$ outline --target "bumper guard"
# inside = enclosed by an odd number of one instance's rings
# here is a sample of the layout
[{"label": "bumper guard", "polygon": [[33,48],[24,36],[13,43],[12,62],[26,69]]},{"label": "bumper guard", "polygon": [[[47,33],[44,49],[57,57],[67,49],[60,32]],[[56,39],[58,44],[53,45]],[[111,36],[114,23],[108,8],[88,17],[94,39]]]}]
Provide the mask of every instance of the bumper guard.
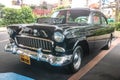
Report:
[{"label": "bumper guard", "polygon": [[66,55],[61,57],[50,55],[52,54],[44,54],[41,50],[43,49],[38,49],[37,52],[32,51],[24,49],[18,48],[14,43],[10,44],[10,43],[5,46],[5,51],[7,52],[11,52],[13,54],[23,54],[29,56],[29,57],[38,61],[42,61],[47,62],[54,66],[61,66],[69,64],[71,61],[71,59],[72,55]]}]

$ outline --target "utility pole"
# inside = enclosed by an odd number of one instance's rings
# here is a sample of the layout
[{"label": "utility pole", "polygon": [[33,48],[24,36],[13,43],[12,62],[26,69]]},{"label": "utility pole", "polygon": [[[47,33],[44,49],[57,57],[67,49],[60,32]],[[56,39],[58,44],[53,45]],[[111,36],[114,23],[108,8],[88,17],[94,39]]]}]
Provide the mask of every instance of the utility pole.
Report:
[{"label": "utility pole", "polygon": [[120,5],[120,0],[115,0],[116,4],[116,8],[115,19],[117,23],[119,21],[119,17]]},{"label": "utility pole", "polygon": [[21,0],[21,8],[23,5],[23,0]]},{"label": "utility pole", "polygon": [[102,11],[104,9],[104,5],[107,4],[105,2],[107,1],[105,0],[99,0],[100,11]]},{"label": "utility pole", "polygon": [[99,8],[101,12],[103,9],[103,4],[105,0],[99,0]]},{"label": "utility pole", "polygon": [[101,12],[102,10],[102,0],[99,0],[99,5],[100,7],[99,8]]},{"label": "utility pole", "polygon": [[89,5],[88,1],[89,0],[86,0],[86,7],[88,7],[88,3]]}]

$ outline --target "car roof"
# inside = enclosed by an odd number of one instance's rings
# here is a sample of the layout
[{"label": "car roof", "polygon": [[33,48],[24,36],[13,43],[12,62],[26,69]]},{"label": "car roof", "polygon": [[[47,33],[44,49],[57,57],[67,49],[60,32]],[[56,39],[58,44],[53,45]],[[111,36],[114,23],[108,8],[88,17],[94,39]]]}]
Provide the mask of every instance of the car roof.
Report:
[{"label": "car roof", "polygon": [[99,10],[87,8],[68,8],[66,9],[62,9],[58,11],[60,11],[73,10],[83,10],[93,12],[100,12],[101,13]]}]

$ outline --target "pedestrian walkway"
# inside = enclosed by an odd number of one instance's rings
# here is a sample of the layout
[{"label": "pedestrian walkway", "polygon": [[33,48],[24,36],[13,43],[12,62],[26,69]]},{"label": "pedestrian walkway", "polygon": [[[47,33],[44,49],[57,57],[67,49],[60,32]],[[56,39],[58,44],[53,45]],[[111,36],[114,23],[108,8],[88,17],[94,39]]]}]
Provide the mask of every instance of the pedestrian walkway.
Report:
[{"label": "pedestrian walkway", "polygon": [[7,30],[6,27],[0,27],[0,32],[3,32]]}]

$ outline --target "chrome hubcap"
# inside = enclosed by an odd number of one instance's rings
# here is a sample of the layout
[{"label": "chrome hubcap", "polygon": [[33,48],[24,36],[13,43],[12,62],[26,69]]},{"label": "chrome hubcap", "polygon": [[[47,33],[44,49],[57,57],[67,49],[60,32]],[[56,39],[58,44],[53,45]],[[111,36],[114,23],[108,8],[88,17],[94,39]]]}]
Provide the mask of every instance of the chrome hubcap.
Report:
[{"label": "chrome hubcap", "polygon": [[73,65],[75,69],[79,69],[79,68],[81,64],[81,56],[79,48],[77,49],[76,50],[74,56],[74,60]]},{"label": "chrome hubcap", "polygon": [[111,43],[111,41],[108,42],[108,46],[110,49]]}]

